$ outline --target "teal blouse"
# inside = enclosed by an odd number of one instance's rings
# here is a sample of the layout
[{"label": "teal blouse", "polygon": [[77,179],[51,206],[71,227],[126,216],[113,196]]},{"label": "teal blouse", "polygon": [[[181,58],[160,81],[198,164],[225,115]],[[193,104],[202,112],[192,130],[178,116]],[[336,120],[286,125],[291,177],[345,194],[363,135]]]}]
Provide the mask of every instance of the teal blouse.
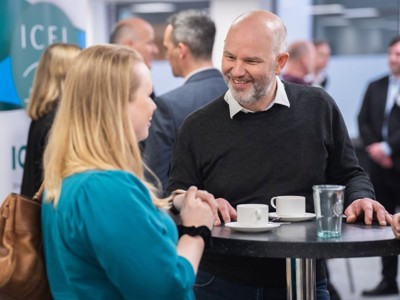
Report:
[{"label": "teal blouse", "polygon": [[178,238],[177,229],[172,219],[163,211],[155,207],[145,186],[132,174],[122,171],[95,171],[75,174],[65,179],[62,184],[61,195],[56,207],[51,203],[42,202],[42,230],[47,272],[54,300],[117,300],[121,299],[138,300],[165,300],[194,299],[192,289],[195,278],[194,270],[189,262],[177,254],[176,246]]}]

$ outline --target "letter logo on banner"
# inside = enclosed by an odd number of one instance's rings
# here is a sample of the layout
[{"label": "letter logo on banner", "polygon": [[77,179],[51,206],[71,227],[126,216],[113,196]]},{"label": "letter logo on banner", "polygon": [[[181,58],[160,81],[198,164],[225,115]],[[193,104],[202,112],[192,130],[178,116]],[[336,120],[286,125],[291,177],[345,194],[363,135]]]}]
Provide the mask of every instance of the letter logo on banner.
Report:
[{"label": "letter logo on banner", "polygon": [[[60,42],[76,44],[83,48],[85,44],[85,32],[73,25],[65,10],[54,4],[49,0],[45,2],[37,2],[32,4],[25,0],[1,0],[0,5],[0,124],[0,139],[4,145],[0,149],[0,202],[12,191],[19,192],[25,156],[27,135],[30,121],[26,114],[25,109],[28,101],[32,83],[39,59],[44,49],[55,42]],[[78,1],[70,1],[70,14],[77,6],[81,6]]]},{"label": "letter logo on banner", "polygon": [[0,89],[0,110],[18,109],[26,106],[29,96],[30,89],[40,56],[46,47],[56,42],[65,42],[77,44],[83,47],[85,38],[83,32],[74,27],[69,19],[63,11],[55,5],[48,3],[40,3],[27,6],[24,10],[18,17],[17,21],[13,23],[11,42],[9,56],[4,59],[0,62],[0,74],[2,78],[6,78],[7,83],[4,90]]}]

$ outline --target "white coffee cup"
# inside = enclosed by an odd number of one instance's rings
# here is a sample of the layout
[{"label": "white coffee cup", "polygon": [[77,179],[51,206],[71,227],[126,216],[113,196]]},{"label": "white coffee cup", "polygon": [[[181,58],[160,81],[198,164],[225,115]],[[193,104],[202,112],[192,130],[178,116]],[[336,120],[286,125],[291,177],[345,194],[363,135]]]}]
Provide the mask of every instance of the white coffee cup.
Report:
[{"label": "white coffee cup", "polygon": [[268,224],[268,205],[264,204],[241,204],[237,206],[237,221],[240,225],[245,226],[262,226]]},{"label": "white coffee cup", "polygon": [[301,196],[277,196],[272,198],[270,202],[272,206],[276,209],[276,212],[278,216],[301,216],[305,214],[305,197]]}]

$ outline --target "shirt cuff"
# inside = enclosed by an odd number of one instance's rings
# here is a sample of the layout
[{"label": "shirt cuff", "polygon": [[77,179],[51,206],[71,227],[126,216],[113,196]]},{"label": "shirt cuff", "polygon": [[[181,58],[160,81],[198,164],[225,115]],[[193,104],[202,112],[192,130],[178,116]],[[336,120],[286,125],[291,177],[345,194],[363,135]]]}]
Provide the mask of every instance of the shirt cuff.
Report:
[{"label": "shirt cuff", "polygon": [[390,156],[392,154],[392,150],[388,143],[386,142],[381,142],[380,144],[383,152],[387,155]]}]

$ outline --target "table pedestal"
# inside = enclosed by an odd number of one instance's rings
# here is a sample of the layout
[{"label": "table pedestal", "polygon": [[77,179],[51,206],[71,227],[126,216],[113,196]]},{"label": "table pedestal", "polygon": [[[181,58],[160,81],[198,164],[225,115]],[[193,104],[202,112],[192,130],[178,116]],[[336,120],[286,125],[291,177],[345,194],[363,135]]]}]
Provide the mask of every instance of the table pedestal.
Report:
[{"label": "table pedestal", "polygon": [[[311,258],[298,258],[294,259],[288,258],[286,260],[286,270],[287,292],[287,300],[316,300],[316,260]],[[293,269],[294,271],[294,277],[293,274]]]}]

